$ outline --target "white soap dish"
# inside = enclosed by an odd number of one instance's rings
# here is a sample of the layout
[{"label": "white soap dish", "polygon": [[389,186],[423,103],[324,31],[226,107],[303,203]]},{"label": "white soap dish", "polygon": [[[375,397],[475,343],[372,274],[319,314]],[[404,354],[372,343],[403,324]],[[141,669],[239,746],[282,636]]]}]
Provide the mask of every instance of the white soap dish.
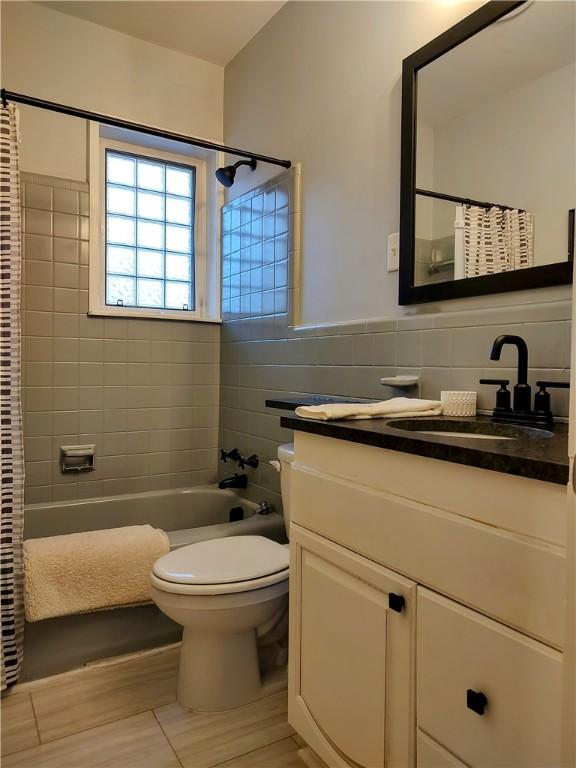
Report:
[{"label": "white soap dish", "polygon": [[413,375],[399,375],[392,377],[385,377],[380,379],[381,384],[384,385],[399,388],[407,388],[417,386],[419,382],[419,376]]}]

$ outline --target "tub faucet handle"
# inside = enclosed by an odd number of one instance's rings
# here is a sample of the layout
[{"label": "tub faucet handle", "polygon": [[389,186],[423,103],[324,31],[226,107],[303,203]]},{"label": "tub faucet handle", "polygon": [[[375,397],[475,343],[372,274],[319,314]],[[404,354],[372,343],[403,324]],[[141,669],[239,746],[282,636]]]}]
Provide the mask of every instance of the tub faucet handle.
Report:
[{"label": "tub faucet handle", "polygon": [[259,466],[259,458],[255,453],[249,457],[240,457],[238,461],[240,469],[244,470],[246,466],[255,469]]},{"label": "tub faucet handle", "polygon": [[240,453],[238,449],[235,448],[228,452],[224,449],[221,449],[220,454],[221,461],[225,463],[227,462],[227,459],[231,459],[233,461],[238,461],[242,458]]}]

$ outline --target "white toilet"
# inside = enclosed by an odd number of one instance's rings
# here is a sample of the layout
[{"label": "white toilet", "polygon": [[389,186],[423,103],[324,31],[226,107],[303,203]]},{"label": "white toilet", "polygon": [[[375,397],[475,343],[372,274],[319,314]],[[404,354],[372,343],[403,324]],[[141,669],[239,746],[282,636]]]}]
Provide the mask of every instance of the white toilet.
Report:
[{"label": "white toilet", "polygon": [[[205,541],[179,548],[163,556],[155,563],[151,576],[151,598],[161,610],[184,628],[179,671],[178,700],[184,706],[196,711],[219,711],[233,708],[270,694],[285,684],[276,677],[270,680],[262,679],[260,670],[257,639],[285,613],[288,599],[289,559],[288,547],[260,536],[236,536]],[[292,443],[279,447],[278,453],[281,469],[281,486],[286,530],[289,531],[289,476],[294,453]]]}]

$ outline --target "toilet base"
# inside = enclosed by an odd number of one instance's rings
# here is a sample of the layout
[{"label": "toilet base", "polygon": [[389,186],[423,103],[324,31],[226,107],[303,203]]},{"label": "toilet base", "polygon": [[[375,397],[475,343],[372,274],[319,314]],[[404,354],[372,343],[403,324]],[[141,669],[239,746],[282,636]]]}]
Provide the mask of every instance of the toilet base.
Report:
[{"label": "toilet base", "polygon": [[[282,619],[288,608],[288,574],[284,571],[267,577],[278,581],[260,586],[262,579],[242,582],[243,589],[217,594],[199,594],[195,592],[200,586],[166,582],[151,574],[151,597],[163,612],[184,628],[180,659],[180,666],[177,698],[183,706],[194,711],[217,712],[235,708],[272,694],[286,686],[277,682],[277,675],[261,675],[259,643],[268,640],[268,650],[277,636],[268,634],[283,629]],[[265,656],[271,654],[262,654],[262,663],[266,661]]]},{"label": "toilet base", "polygon": [[262,678],[259,667],[257,637],[254,629],[228,633],[200,631],[196,628],[184,628],[181,651],[177,698],[180,704],[190,710],[201,712],[215,712],[233,709],[271,695],[285,689],[287,680],[286,668],[277,669]]}]

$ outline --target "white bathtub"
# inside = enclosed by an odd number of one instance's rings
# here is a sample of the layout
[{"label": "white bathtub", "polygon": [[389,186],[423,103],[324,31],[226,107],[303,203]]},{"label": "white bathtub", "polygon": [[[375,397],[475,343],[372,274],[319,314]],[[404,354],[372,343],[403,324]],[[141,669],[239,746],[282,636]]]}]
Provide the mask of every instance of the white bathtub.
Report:
[{"label": "white bathtub", "polygon": [[[286,541],[283,517],[275,512],[266,515],[257,513],[258,505],[240,497],[234,492],[207,485],[192,488],[89,499],[77,501],[27,505],[25,512],[25,538],[34,538],[147,523],[167,531],[172,548],[212,538],[237,535],[262,535],[280,542]],[[66,671],[96,660],[174,642],[180,639],[182,629],[161,613],[153,604],[117,609],[51,619],[26,625],[24,659],[21,681],[36,679]],[[229,523],[231,509],[239,507],[243,509],[243,519]]]},{"label": "white bathtub", "polygon": [[[148,524],[163,529],[168,533],[172,548],[207,539],[236,535],[256,534],[282,541],[285,536],[282,516],[276,513],[265,515],[257,513],[258,505],[240,497],[231,490],[219,490],[217,486],[205,485],[190,488],[94,498],[78,501],[26,505],[24,538],[34,538],[133,525]],[[243,519],[229,523],[231,509],[242,507]]]}]

